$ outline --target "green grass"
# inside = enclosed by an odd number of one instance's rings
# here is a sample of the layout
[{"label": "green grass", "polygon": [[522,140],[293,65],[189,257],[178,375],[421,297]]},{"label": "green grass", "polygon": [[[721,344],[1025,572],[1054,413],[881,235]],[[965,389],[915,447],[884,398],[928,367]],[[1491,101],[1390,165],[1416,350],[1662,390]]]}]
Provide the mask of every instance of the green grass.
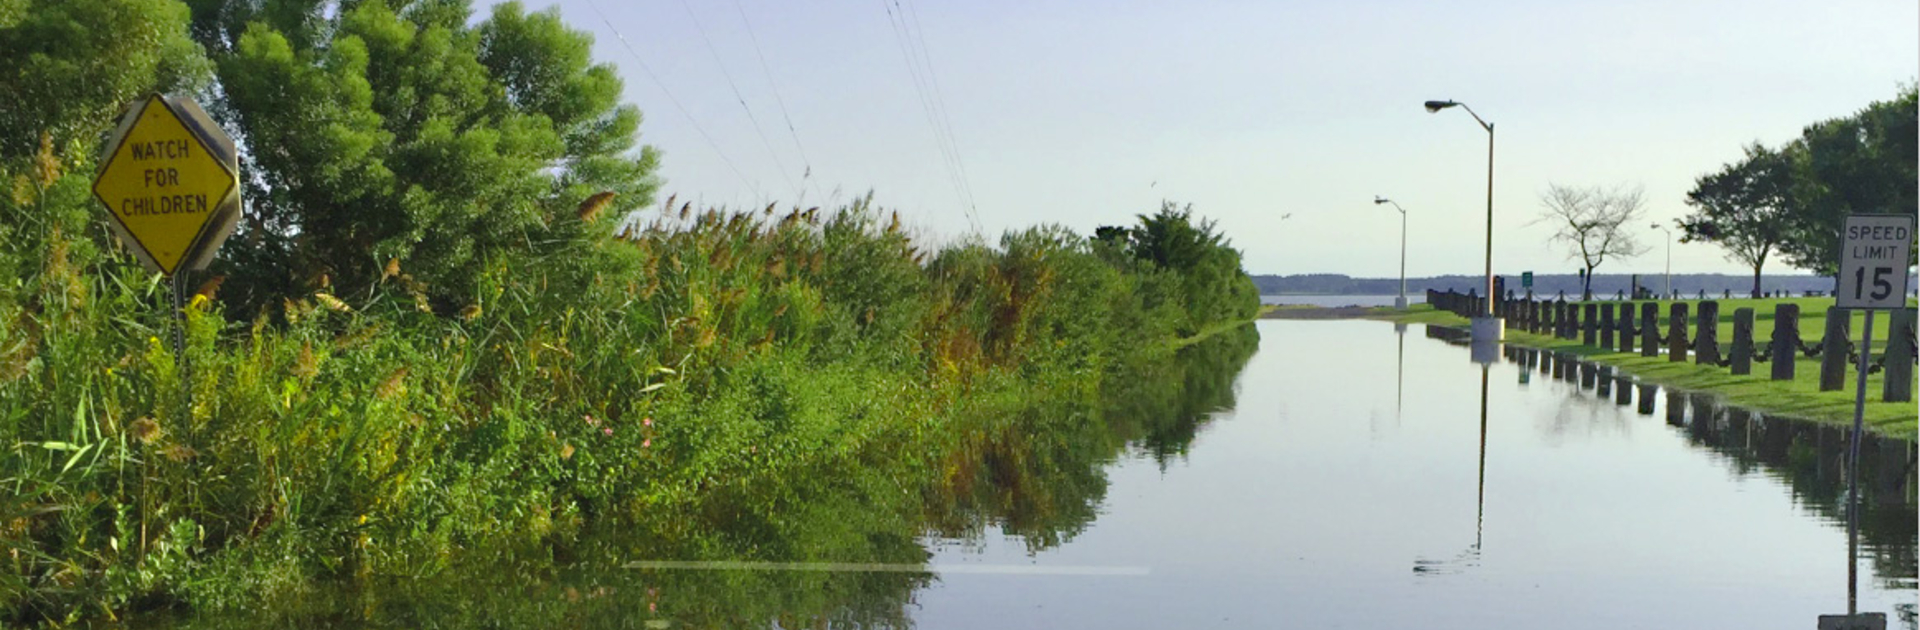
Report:
[{"label": "green grass", "polygon": [[[1571,353],[1593,361],[1615,366],[1641,379],[1684,390],[1711,392],[1723,396],[1727,403],[1767,413],[1795,417],[1828,424],[1850,425],[1853,417],[1856,377],[1850,369],[1844,390],[1819,392],[1819,359],[1798,357],[1794,381],[1772,381],[1769,364],[1755,363],[1753,375],[1735,376],[1726,368],[1668,361],[1668,356],[1644,357],[1636,353],[1621,353],[1585,345],[1579,342],[1509,328],[1505,334],[1507,343],[1539,349]],[[1916,410],[1914,402],[1880,402],[1882,374],[1868,376],[1867,401],[1862,418],[1872,431],[1911,440],[1920,424],[1916,422]],[[1464,327],[1469,323],[1467,319],[1422,303],[1401,314],[1390,308],[1375,309],[1374,318],[1399,322]],[[1803,339],[1810,344],[1818,340],[1817,331],[1810,339],[1803,325]],[[1769,313],[1775,300],[1759,300]],[[1722,319],[1730,317],[1727,301],[1723,301]],[[1723,344],[1731,340],[1731,332],[1723,332],[1720,339]],[[1816,301],[1821,299],[1793,298],[1795,302]]]},{"label": "green grass", "polygon": [[[1192,335],[1176,339],[1171,342],[1172,348],[1177,349],[1183,348],[1197,344],[1225,331],[1232,330],[1251,323],[1258,317],[1219,322],[1205,327]],[[1267,311],[1263,308],[1262,315]]]}]

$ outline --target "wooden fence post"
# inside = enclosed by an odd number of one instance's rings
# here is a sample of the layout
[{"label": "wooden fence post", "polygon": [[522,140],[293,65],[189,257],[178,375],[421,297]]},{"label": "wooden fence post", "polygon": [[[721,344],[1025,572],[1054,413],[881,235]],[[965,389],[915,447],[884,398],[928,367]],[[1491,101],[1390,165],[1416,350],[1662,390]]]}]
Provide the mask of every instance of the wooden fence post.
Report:
[{"label": "wooden fence post", "polygon": [[1560,335],[1563,340],[1575,340],[1580,337],[1580,305],[1577,303],[1570,303],[1567,306],[1567,330]]},{"label": "wooden fence post", "polygon": [[1729,356],[1731,373],[1737,375],[1747,375],[1751,373],[1751,367],[1754,350],[1753,339],[1754,310],[1749,307],[1736,308],[1734,316],[1733,338]]},{"label": "wooden fence post", "polygon": [[1658,326],[1658,304],[1654,302],[1646,302],[1641,305],[1641,313],[1640,326],[1638,332],[1642,336],[1641,353],[1643,357],[1657,357],[1660,343],[1660,336]]},{"label": "wooden fence post", "polygon": [[1883,371],[1883,402],[1904,402],[1913,400],[1914,363],[1916,351],[1916,310],[1903,308],[1890,312],[1889,337],[1882,360],[1885,367]]},{"label": "wooden fence post", "polygon": [[1597,368],[1595,364],[1590,362],[1581,362],[1579,372],[1579,382],[1581,389],[1591,389],[1595,387],[1597,379]]},{"label": "wooden fence post", "polygon": [[1694,349],[1696,363],[1702,365],[1718,365],[1720,356],[1717,343],[1718,301],[1700,301],[1696,319],[1697,321]]},{"label": "wooden fence post", "polygon": [[1614,380],[1612,366],[1598,366],[1595,381],[1596,396],[1603,398],[1611,396],[1612,387]]},{"label": "wooden fence post", "polygon": [[1612,304],[1599,306],[1599,347],[1610,350],[1614,347],[1615,324],[1613,315],[1615,310]]},{"label": "wooden fence post", "polygon": [[1588,302],[1582,306],[1582,317],[1581,340],[1584,346],[1597,346],[1597,303]]},{"label": "wooden fence post", "polygon": [[1616,379],[1616,385],[1614,395],[1614,401],[1616,405],[1623,406],[1630,404],[1632,401],[1632,384],[1631,379],[1619,375]]},{"label": "wooden fence post", "polygon": [[1666,403],[1665,407],[1667,424],[1674,426],[1684,426],[1688,397],[1683,393],[1669,389],[1666,394]]},{"label": "wooden fence post", "polygon": [[1633,304],[1624,302],[1619,305],[1618,310],[1619,343],[1617,348],[1620,353],[1631,353],[1634,349]]},{"label": "wooden fence post", "polygon": [[1675,302],[1670,305],[1667,337],[1670,362],[1683,362],[1687,361],[1688,345],[1687,335],[1688,323],[1688,305],[1683,302]]},{"label": "wooden fence post", "polygon": [[1850,310],[1837,307],[1827,308],[1825,329],[1822,341],[1822,352],[1819,382],[1819,391],[1836,391],[1844,389],[1848,369]]},{"label": "wooden fence post", "polygon": [[1799,315],[1798,304],[1777,304],[1775,308],[1774,326],[1770,343],[1771,380],[1793,380],[1795,375],[1795,367],[1800,350],[1800,338],[1798,333]]}]

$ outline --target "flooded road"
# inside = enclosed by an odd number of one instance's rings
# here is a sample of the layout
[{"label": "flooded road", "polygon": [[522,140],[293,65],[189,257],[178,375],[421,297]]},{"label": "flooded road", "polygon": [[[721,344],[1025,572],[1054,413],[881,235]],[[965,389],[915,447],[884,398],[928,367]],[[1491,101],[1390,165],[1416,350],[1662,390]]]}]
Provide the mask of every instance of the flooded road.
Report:
[{"label": "flooded road", "polygon": [[[1846,611],[1847,550],[1837,438],[1823,454],[1810,433],[1781,445],[1778,464],[1768,464],[1755,422],[1742,423],[1736,435],[1708,435],[1667,424],[1663,395],[1650,416],[1534,371],[1520,384],[1522,367],[1506,360],[1488,369],[1484,480],[1481,465],[1481,371],[1464,349],[1428,339],[1414,325],[1402,342],[1387,323],[1262,321],[1260,349],[1239,376],[1237,405],[1214,415],[1182,458],[1123,457],[1106,471],[1111,484],[1093,526],[1058,547],[1031,553],[1021,541],[988,533],[975,540],[934,540],[933,566],[983,566],[982,572],[945,573],[913,598],[916,627],[1250,628],[1311,627],[1808,628],[1819,614]],[[1890,627],[1913,627],[1915,518],[1909,469],[1894,460],[1871,499],[1861,574],[1861,610],[1889,613]],[[1111,574],[1019,573],[1020,568],[1107,569]]]},{"label": "flooded road", "polygon": [[[773,488],[721,488],[695,513],[653,513],[615,529],[464,549],[446,569],[368,577],[238,613],[189,614],[134,622],[137,626],[235,628],[266,626],[704,628],[912,627],[917,628],[1810,628],[1822,614],[1846,611],[1845,432],[1714,409],[1686,399],[1636,387],[1623,399],[1556,378],[1516,353],[1482,370],[1462,347],[1378,321],[1267,321],[1220,335],[1111,382],[1101,401],[1053,399],[988,418],[935,449],[868,454],[866,466]],[[1863,459],[1861,610],[1887,613],[1892,627],[1914,628],[1916,511],[1910,444],[1875,439]]]}]

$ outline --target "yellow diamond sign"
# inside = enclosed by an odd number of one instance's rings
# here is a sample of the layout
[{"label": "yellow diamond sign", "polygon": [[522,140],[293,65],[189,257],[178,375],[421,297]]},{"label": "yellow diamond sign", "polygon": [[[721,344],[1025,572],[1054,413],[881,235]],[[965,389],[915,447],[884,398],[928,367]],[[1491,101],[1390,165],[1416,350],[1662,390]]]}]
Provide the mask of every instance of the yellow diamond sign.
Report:
[{"label": "yellow diamond sign", "polygon": [[96,197],[108,208],[116,233],[153,270],[170,275],[183,268],[203,268],[234,225],[238,208],[237,160],[231,141],[192,100],[154,95],[134,105],[122,120],[102,159],[103,166],[93,188]]}]

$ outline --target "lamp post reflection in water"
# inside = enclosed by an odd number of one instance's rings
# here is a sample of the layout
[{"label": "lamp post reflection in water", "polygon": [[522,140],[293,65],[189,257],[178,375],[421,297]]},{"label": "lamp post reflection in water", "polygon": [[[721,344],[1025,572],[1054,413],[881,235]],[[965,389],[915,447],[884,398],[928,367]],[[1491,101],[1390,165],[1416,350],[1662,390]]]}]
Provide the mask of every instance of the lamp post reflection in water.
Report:
[{"label": "lamp post reflection in water", "polygon": [[1477,481],[1475,542],[1469,547],[1449,560],[1416,559],[1412,570],[1418,575],[1436,575],[1458,573],[1468,567],[1477,566],[1482,548],[1484,527],[1485,483],[1488,425],[1488,391],[1490,364],[1482,363],[1479,412],[1480,428]]},{"label": "lamp post reflection in water", "polygon": [[1408,324],[1396,322],[1394,326],[1398,341],[1396,372],[1396,424],[1400,421],[1403,405],[1404,379],[1404,360],[1405,338],[1408,328]]}]

